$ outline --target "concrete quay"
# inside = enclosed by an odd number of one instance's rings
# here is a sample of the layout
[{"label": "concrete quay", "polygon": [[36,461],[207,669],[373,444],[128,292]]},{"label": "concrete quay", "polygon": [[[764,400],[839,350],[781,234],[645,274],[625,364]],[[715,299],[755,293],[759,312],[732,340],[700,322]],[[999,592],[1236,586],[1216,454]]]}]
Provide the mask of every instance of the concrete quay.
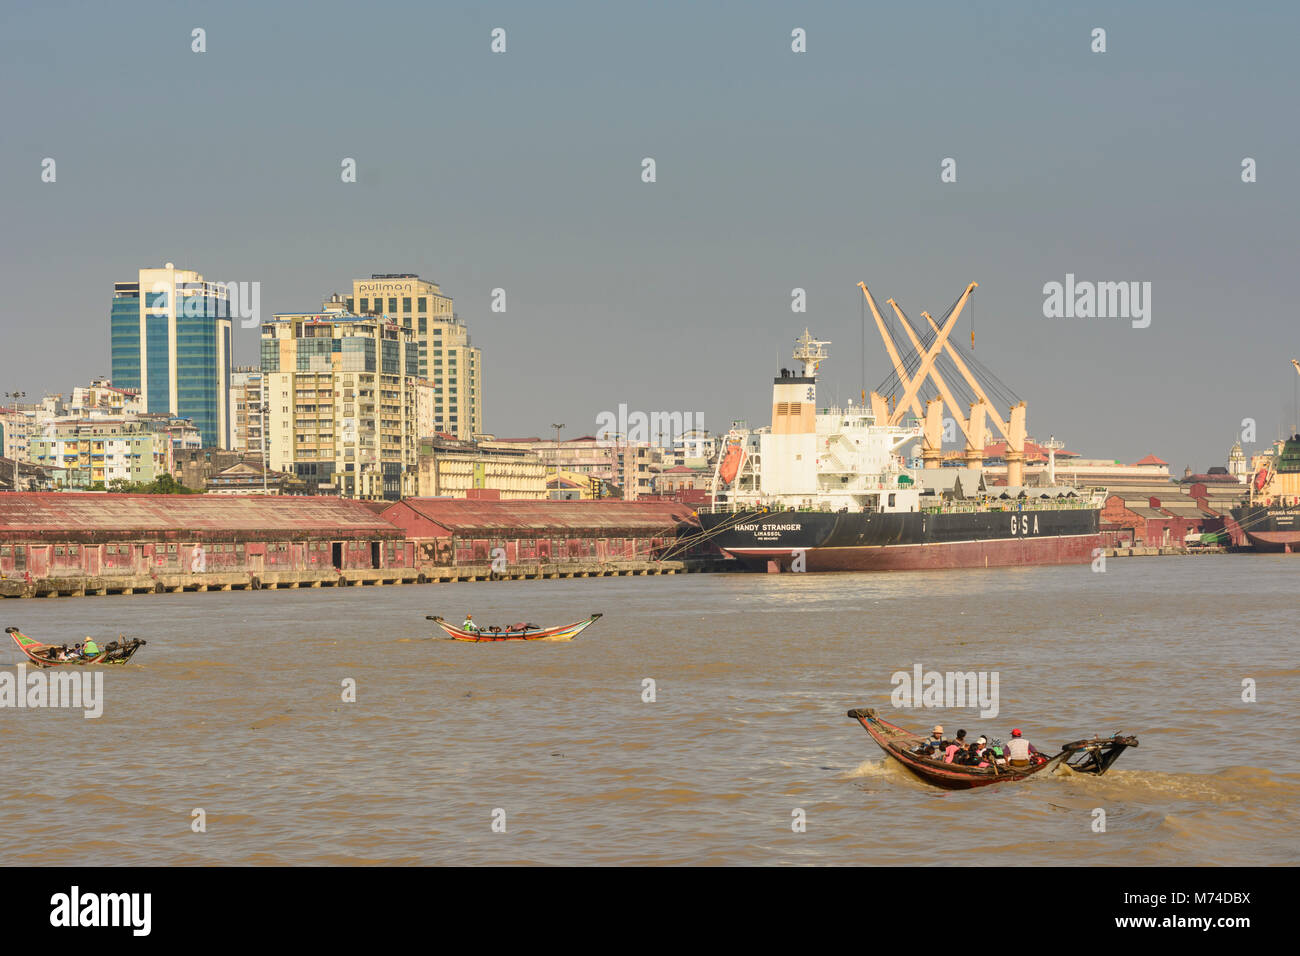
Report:
[{"label": "concrete quay", "polygon": [[268,571],[258,575],[241,572],[190,573],[186,572],[100,576],[62,575],[30,580],[9,575],[0,580],[0,598],[39,598],[219,591],[268,590],[331,587],[369,587],[421,584],[670,575],[735,570],[735,562],[718,558],[698,558],[682,560],[539,564],[508,567],[503,571],[494,571],[491,564],[419,569],[376,569]]}]

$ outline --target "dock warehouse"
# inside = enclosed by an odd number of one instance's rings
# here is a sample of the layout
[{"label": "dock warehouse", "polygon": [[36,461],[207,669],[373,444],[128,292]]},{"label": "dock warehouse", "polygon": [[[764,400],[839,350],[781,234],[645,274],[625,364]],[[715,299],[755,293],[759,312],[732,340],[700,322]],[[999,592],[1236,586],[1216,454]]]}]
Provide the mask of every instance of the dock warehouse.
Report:
[{"label": "dock warehouse", "polygon": [[493,564],[494,551],[511,568],[548,565],[582,565],[593,569],[618,564],[650,563],[676,544],[681,533],[699,530],[691,508],[678,502],[638,502],[587,500],[508,500],[432,498],[411,498],[395,503],[383,511],[383,517],[401,530],[415,547],[418,568]]},{"label": "dock warehouse", "polygon": [[409,568],[413,550],[402,540],[402,532],[363,504],[329,497],[277,496],[146,495],[43,493],[0,493],[0,595],[9,596],[290,586],[318,586],[374,577],[378,570]]}]

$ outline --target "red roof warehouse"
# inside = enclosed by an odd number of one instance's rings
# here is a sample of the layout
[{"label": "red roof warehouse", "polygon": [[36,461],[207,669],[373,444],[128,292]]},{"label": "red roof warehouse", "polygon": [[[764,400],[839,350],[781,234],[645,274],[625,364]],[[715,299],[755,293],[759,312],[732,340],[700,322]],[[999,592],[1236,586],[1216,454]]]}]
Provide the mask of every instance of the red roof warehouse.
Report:
[{"label": "red roof warehouse", "polygon": [[408,551],[400,531],[363,505],[334,498],[291,496],[132,495],[47,493],[0,493],[0,590],[7,594],[20,584],[42,579],[85,579],[94,590],[139,588],[141,576],[155,582],[157,587],[174,589],[213,581],[211,575],[227,576],[214,583],[224,586],[252,576],[260,581],[301,572],[330,579],[341,571],[407,566]]},{"label": "red roof warehouse", "polygon": [[382,516],[423,547],[420,561],[438,564],[490,563],[493,549],[501,548],[507,564],[647,560],[677,541],[679,525],[695,523],[691,507],[674,502],[474,500],[470,499],[416,498],[395,503],[384,511]]}]

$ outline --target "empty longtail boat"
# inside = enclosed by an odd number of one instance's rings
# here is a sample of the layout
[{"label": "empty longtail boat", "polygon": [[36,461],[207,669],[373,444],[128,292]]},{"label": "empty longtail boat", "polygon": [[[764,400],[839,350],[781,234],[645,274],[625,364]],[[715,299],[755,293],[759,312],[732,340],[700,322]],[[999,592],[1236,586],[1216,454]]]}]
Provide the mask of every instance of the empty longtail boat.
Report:
[{"label": "empty longtail boat", "polygon": [[428,615],[426,619],[433,621],[451,637],[457,640],[469,642],[530,641],[570,641],[603,615],[595,612],[588,619],[572,624],[546,628],[526,623],[511,625],[504,628],[496,626],[470,630],[455,626],[438,616]]},{"label": "empty longtail boat", "polygon": [[97,646],[97,650],[89,654],[64,645],[43,644],[25,635],[16,627],[5,628],[25,656],[38,667],[79,666],[94,664],[123,664],[130,660],[139,648],[148,642],[142,639],[120,640]]},{"label": "empty longtail boat", "polygon": [[1020,782],[1038,774],[1050,774],[1063,765],[1075,772],[1096,775],[1104,774],[1124,750],[1139,745],[1136,737],[1115,734],[1108,738],[1084,739],[1065,744],[1056,756],[1038,755],[1037,760],[1028,767],[1021,768],[993,763],[985,767],[967,766],[945,762],[942,758],[928,757],[916,751],[927,739],[880,718],[872,708],[861,708],[848,711],[847,716],[858,720],[872,737],[888,755],[924,781],[935,786],[954,790],[969,789],[995,784]]}]

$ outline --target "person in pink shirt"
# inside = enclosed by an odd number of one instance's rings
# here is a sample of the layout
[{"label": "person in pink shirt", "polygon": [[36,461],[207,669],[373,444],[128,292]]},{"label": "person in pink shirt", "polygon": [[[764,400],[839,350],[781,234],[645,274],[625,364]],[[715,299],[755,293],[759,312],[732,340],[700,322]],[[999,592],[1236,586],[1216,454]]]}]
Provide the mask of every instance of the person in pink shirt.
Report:
[{"label": "person in pink shirt", "polygon": [[956,739],[947,746],[944,751],[943,756],[944,761],[948,763],[952,763],[956,754],[966,747],[966,731],[963,729],[959,729],[956,735]]}]

